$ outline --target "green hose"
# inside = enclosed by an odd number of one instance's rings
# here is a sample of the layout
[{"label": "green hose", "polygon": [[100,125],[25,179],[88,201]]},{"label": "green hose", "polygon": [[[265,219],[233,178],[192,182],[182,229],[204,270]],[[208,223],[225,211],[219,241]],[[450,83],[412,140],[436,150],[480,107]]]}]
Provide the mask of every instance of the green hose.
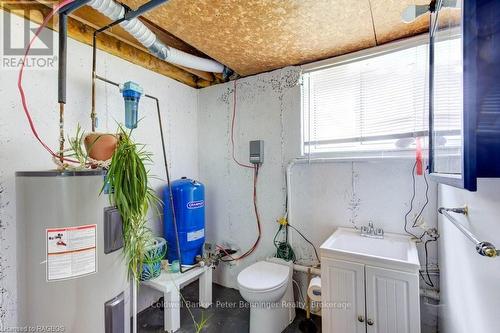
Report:
[{"label": "green hose", "polygon": [[[288,231],[286,225],[283,225],[281,223],[277,232],[274,237],[273,241],[276,248],[276,252],[275,257],[283,259],[287,261],[291,261],[295,262],[296,259],[295,254],[291,246],[288,242]],[[282,232],[283,230],[284,237],[285,235],[284,240],[278,241],[277,240],[278,235]]]}]

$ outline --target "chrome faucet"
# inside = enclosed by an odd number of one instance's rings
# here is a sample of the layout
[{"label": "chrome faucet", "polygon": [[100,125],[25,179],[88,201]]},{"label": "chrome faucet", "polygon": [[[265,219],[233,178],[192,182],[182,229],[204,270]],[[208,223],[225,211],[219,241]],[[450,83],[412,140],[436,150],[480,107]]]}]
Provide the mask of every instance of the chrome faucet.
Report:
[{"label": "chrome faucet", "polygon": [[360,235],[364,237],[375,238],[384,238],[384,230],[381,228],[375,228],[372,221],[369,221],[368,226],[361,226],[360,231]]}]

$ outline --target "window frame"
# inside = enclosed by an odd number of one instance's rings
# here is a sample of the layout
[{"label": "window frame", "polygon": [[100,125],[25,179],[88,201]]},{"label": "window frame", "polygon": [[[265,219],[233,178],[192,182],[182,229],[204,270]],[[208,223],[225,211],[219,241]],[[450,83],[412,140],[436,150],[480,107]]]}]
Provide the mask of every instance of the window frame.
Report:
[{"label": "window frame", "polygon": [[[429,45],[429,35],[426,33],[409,38],[347,54],[307,64],[301,66],[302,74],[305,74],[347,64],[380,56],[424,45]],[[305,124],[306,114],[303,90],[303,76],[301,76],[300,83],[301,87],[300,116],[300,153],[302,158],[324,158],[345,159],[349,160],[356,159],[366,159],[401,158],[406,159],[411,158],[415,158],[415,148],[399,148],[384,150],[365,151],[361,150],[318,152],[312,153],[308,152],[304,143],[309,140],[305,137]],[[425,157],[428,152],[427,147],[428,131],[420,131],[423,139],[422,144]]]}]

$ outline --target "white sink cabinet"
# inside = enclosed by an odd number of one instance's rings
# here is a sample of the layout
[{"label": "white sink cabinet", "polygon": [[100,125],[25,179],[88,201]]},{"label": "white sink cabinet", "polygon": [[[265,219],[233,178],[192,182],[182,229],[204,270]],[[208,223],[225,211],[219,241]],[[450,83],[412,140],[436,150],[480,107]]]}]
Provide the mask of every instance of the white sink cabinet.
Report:
[{"label": "white sink cabinet", "polygon": [[320,248],[322,264],[322,332],[357,333],[420,333],[419,280],[419,264],[417,250],[414,242],[404,235],[386,233],[384,239],[361,237],[355,229],[339,228]]}]

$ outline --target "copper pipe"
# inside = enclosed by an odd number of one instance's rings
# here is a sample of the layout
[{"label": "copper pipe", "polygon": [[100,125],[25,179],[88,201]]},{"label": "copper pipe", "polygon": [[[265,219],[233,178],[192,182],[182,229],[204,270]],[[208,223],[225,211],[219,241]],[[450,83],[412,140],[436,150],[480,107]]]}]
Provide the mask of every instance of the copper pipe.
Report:
[{"label": "copper pipe", "polygon": [[60,104],[59,102],[59,128],[60,134],[59,141],[60,145],[59,150],[59,158],[61,163],[65,162],[64,161],[64,145],[65,141],[64,136],[64,108],[65,104],[61,102]]},{"label": "copper pipe", "polygon": [[93,48],[92,69],[92,82],[91,103],[91,112],[90,116],[91,118],[91,122],[92,132],[95,132],[96,124],[95,100],[96,88],[95,86],[96,84],[96,34],[95,32],[93,35]]}]

